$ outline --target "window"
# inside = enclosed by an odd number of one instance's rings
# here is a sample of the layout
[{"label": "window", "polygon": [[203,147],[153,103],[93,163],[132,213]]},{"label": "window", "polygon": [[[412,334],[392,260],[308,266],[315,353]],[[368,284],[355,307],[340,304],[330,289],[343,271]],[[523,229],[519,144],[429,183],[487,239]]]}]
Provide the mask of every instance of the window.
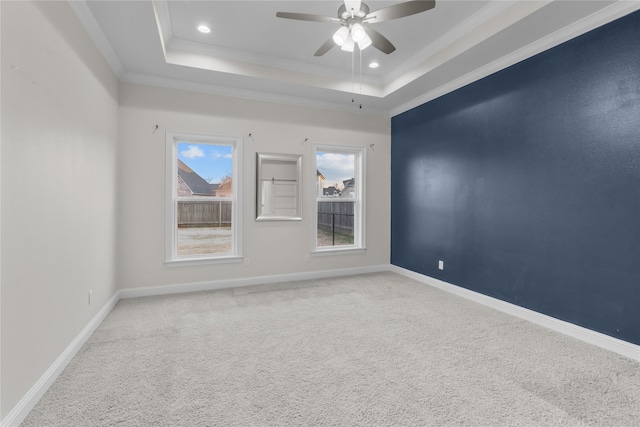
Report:
[{"label": "window", "polygon": [[364,150],[360,148],[316,145],[314,150],[315,156],[315,174],[316,184],[314,188],[316,198],[314,220],[315,253],[351,250],[364,250]]},{"label": "window", "polygon": [[166,187],[166,262],[176,264],[192,264],[240,261],[241,253],[241,210],[239,194],[241,187],[241,146],[239,138],[213,136],[167,132],[166,145],[167,178]]}]

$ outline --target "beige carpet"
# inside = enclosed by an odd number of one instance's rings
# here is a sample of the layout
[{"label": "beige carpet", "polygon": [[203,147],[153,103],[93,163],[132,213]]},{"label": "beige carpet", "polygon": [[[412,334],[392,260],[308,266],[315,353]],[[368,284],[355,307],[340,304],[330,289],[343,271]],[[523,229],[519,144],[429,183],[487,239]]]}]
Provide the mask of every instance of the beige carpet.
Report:
[{"label": "beige carpet", "polygon": [[511,426],[640,426],[640,367],[639,363],[389,272],[228,290],[122,300],[76,356],[24,422],[24,426]]}]

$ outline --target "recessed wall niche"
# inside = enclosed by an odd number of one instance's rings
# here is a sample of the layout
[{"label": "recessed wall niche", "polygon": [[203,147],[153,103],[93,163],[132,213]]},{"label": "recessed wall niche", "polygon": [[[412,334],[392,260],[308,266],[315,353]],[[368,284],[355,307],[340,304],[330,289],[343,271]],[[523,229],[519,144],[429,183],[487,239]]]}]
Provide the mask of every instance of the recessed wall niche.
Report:
[{"label": "recessed wall niche", "polygon": [[257,169],[256,221],[301,220],[301,179],[302,155],[257,153]]}]

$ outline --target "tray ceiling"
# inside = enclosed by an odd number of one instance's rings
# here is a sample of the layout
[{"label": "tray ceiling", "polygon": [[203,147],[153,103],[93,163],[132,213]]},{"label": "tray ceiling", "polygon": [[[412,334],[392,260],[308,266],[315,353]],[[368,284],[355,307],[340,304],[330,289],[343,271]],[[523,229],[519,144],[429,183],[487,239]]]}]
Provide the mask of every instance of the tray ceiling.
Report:
[{"label": "tray ceiling", "polygon": [[[582,1],[578,0],[530,1],[438,0],[433,10],[391,21],[372,24],[375,29],[385,35],[398,49],[388,56],[369,46],[360,56],[334,48],[322,57],[313,57],[314,52],[338,29],[337,24],[299,21],[276,18],[276,11],[310,13],[335,17],[341,1],[235,1],[73,1],[69,2],[119,78],[125,81],[256,99],[392,116],[506,67],[640,8],[638,1]],[[368,1],[369,9],[377,10],[400,2]],[[208,34],[199,33],[197,26],[202,24],[208,25],[212,31]],[[372,60],[380,64],[376,70],[368,67]]]}]

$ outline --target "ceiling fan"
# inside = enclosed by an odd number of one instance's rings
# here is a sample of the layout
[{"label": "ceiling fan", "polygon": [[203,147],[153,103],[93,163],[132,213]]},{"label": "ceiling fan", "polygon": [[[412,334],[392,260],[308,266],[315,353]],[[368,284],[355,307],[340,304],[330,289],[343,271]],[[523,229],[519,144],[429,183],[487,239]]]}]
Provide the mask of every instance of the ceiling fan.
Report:
[{"label": "ceiling fan", "polygon": [[353,52],[356,44],[360,50],[372,46],[386,54],[392,53],[396,48],[389,40],[369,25],[375,23],[405,17],[429,10],[435,7],[435,0],[421,0],[409,1],[393,5],[370,13],[368,5],[360,0],[344,0],[344,4],[339,7],[337,18],[311,14],[288,12],[277,12],[276,16],[281,18],[317,22],[335,23],[342,25],[327,42],[326,42],[315,52],[314,56],[321,56],[328,52],[334,45],[340,46],[343,51]]}]

